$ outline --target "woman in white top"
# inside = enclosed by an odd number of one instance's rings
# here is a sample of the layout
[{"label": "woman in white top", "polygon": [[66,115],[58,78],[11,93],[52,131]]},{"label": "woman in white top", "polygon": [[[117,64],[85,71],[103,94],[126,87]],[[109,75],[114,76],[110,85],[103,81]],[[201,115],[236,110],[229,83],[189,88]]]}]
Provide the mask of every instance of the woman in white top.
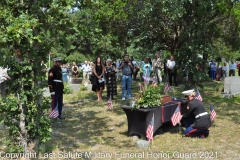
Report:
[{"label": "woman in white top", "polygon": [[168,75],[168,79],[171,86],[172,86],[172,77],[173,77],[175,85],[176,87],[178,85],[176,79],[177,74],[176,67],[175,67],[176,65],[173,54],[170,58],[170,60],[167,60],[167,65]]}]

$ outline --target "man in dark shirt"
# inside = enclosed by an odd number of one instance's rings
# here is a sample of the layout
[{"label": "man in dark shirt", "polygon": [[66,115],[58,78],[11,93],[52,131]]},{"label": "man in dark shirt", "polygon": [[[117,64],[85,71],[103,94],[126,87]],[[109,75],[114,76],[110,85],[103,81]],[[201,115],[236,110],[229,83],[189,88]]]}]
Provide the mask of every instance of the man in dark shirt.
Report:
[{"label": "man in dark shirt", "polygon": [[[131,93],[132,79],[132,75],[134,67],[131,60],[129,60],[129,56],[127,53],[124,57],[123,63],[122,61],[120,65],[118,68],[118,69],[122,69],[122,100],[125,100],[126,99],[126,95],[128,94],[128,98],[131,98]],[[127,88],[127,93],[126,90],[126,86]]]},{"label": "man in dark shirt", "polygon": [[186,130],[184,132],[185,135],[189,137],[195,137],[204,138],[208,136],[209,132],[208,128],[212,127],[211,126],[211,124],[210,115],[207,113],[203,103],[197,99],[195,98],[196,94],[194,90],[190,90],[182,92],[187,98],[189,101],[187,108],[187,112],[182,115],[182,120],[185,121]]},{"label": "man in dark shirt", "polygon": [[48,79],[48,84],[50,91],[51,95],[55,94],[54,95],[54,102],[53,100],[54,108],[57,106],[58,106],[59,115],[58,117],[59,119],[63,119],[62,115],[61,117],[62,112],[63,98],[63,91],[64,87],[62,79],[61,64],[61,58],[55,58],[53,59],[54,63],[54,66],[49,70]]}]

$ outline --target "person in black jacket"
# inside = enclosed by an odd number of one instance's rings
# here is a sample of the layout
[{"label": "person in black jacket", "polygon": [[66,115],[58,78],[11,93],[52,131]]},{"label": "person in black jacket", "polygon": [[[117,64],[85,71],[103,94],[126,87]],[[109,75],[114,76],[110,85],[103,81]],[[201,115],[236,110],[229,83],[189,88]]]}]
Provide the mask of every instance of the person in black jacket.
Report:
[{"label": "person in black jacket", "polygon": [[209,134],[209,130],[208,130],[211,126],[211,124],[210,115],[207,113],[203,103],[197,99],[195,98],[196,94],[194,90],[190,90],[182,92],[189,101],[187,108],[187,111],[182,115],[182,119],[185,123],[186,131],[185,129],[184,134],[188,137],[195,137],[204,138],[208,136]]},{"label": "person in black jacket", "polygon": [[59,57],[60,58],[55,58],[53,59],[54,63],[54,65],[49,71],[48,80],[48,84],[50,92],[50,93],[54,93],[54,99],[53,104],[54,102],[54,109],[57,105],[58,107],[59,114],[58,118],[61,119],[65,119],[60,115],[62,114],[63,98],[63,93],[64,87],[62,79],[62,71],[60,66],[61,64],[61,58]]}]

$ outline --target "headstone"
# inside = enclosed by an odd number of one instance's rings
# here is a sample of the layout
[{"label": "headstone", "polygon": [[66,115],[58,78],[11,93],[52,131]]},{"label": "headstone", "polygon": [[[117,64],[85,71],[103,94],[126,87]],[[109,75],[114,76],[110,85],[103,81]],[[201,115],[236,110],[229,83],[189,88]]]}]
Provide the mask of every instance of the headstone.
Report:
[{"label": "headstone", "polygon": [[81,84],[82,82],[82,78],[71,78],[70,83],[73,84]]},{"label": "headstone", "polygon": [[149,147],[150,142],[149,142],[145,140],[140,140],[136,142],[135,145],[137,148],[141,149],[145,149]]},{"label": "headstone", "polygon": [[87,84],[87,86],[86,86],[88,91],[91,91],[92,89],[92,84]]},{"label": "headstone", "polygon": [[236,76],[232,76],[234,77],[226,77],[224,81],[224,94],[222,94],[222,97],[225,97],[230,98],[235,96],[239,94],[240,92],[240,77]]},{"label": "headstone", "polygon": [[80,88],[80,84],[69,84],[70,88],[75,92],[78,92]]}]

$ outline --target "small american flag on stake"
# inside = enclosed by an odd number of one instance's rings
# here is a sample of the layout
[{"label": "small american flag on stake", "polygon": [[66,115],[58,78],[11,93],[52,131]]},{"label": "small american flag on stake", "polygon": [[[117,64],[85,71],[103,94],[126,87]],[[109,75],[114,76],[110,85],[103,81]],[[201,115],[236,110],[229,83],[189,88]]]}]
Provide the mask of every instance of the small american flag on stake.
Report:
[{"label": "small american flag on stake", "polygon": [[140,87],[140,91],[144,92],[144,88],[142,84],[140,83],[137,85]]},{"label": "small american flag on stake", "polygon": [[210,106],[210,117],[212,122],[215,118],[217,114],[216,113],[211,103]]},{"label": "small american flag on stake", "polygon": [[146,131],[146,137],[147,137],[149,142],[153,140],[153,136],[154,126],[154,113],[153,116],[150,122]]},{"label": "small american flag on stake", "polygon": [[170,89],[170,85],[167,81],[164,88],[164,93],[168,92]]},{"label": "small american flag on stake", "polygon": [[174,127],[177,123],[179,123],[181,119],[181,117],[180,109],[179,105],[178,105],[174,113],[171,118],[171,120]]},{"label": "small american flag on stake", "polygon": [[54,109],[53,111],[52,109],[52,111],[49,115],[50,118],[57,118],[59,115],[58,107],[57,105]]},{"label": "small american flag on stake", "polygon": [[200,93],[198,89],[196,89],[196,94],[195,98],[201,101],[203,101],[203,100]]}]

